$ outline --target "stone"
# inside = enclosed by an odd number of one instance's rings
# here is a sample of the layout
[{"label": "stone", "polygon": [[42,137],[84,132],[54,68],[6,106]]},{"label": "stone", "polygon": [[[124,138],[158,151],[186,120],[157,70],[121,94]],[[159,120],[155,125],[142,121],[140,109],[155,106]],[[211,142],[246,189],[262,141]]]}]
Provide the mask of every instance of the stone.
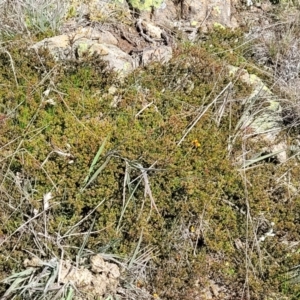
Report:
[{"label": "stone", "polygon": [[[34,49],[47,48],[49,51],[57,61],[69,59],[77,57],[80,58],[86,53],[90,55],[97,54],[101,56],[105,62],[106,60],[110,68],[118,73],[119,73],[120,78],[124,76],[133,71],[133,60],[131,56],[124,52],[113,44],[98,43],[100,39],[105,37],[97,35],[90,36],[80,32],[73,35],[61,35],[50,38],[45,39],[31,47]],[[113,40],[114,44],[116,42]],[[89,31],[86,32],[90,33]]]},{"label": "stone", "polygon": [[157,26],[156,26],[150,22],[143,21],[142,24],[143,29],[145,30],[146,34],[152,38],[159,39],[161,38],[163,32],[162,29]]},{"label": "stone", "polygon": [[[283,119],[281,115],[282,108],[279,99],[276,98],[270,90],[258,76],[254,74],[250,74],[244,69],[240,69],[233,66],[228,66],[230,76],[237,75],[241,81],[251,86],[253,90],[250,96],[246,98],[243,104],[245,106],[244,113],[239,122],[239,130],[244,133],[244,137],[256,141],[254,140],[264,141],[266,145],[261,148],[261,153],[274,153],[274,155],[280,163],[287,161],[287,144],[285,140],[277,141],[277,138],[282,129]],[[257,102],[261,100],[265,102],[263,104]]]},{"label": "stone", "polygon": [[110,69],[117,72],[122,77],[127,74],[133,71],[133,60],[131,56],[124,52],[116,46],[108,44],[104,44],[94,43],[90,41],[79,42],[77,48],[77,53],[79,58],[83,56],[87,51],[89,55],[97,54],[101,56],[103,60],[108,62]]},{"label": "stone", "polygon": [[92,256],[90,259],[91,266],[91,270],[95,273],[100,273],[104,272],[107,273],[108,271],[106,264],[103,258],[100,254],[99,254]]},{"label": "stone", "polygon": [[169,61],[172,57],[172,48],[169,46],[161,46],[153,48],[145,49],[144,49],[142,53],[142,65],[144,65],[144,66],[150,63],[151,62],[158,62],[165,63]]},{"label": "stone", "polygon": [[161,26],[166,29],[172,30],[173,29],[175,20],[178,19],[179,12],[179,8],[175,5],[174,1],[170,0],[164,0],[165,6],[162,6],[156,9],[155,10],[151,20],[154,24]]},{"label": "stone", "polygon": [[77,268],[72,265],[70,261],[63,261],[61,270],[60,271],[60,282],[64,284],[68,284],[66,283],[71,282],[77,287],[83,287],[90,286],[92,282],[93,278],[93,276],[91,272],[87,269],[83,268]]},{"label": "stone", "polygon": [[231,0],[212,0],[210,1],[206,0],[184,0],[181,9],[181,17],[184,19],[189,21],[194,24],[199,23],[199,26],[203,26],[203,23],[207,23],[211,24],[218,23],[226,27],[234,28],[238,26],[236,19],[232,15],[232,9]]},{"label": "stone", "polygon": [[[164,63],[170,60],[172,56],[172,47],[163,45],[159,46],[152,45],[154,46],[138,52],[143,54],[137,58],[133,57],[122,50],[117,46],[119,42],[112,33],[106,30],[101,31],[90,27],[85,28],[78,28],[76,31],[45,39],[35,44],[30,48],[37,50],[43,48],[47,48],[56,61],[61,61],[69,59],[79,59],[87,54],[91,56],[95,54],[99,55],[103,60],[107,62],[110,69],[118,73],[120,79],[127,75],[140,65],[146,65],[153,61],[157,61]],[[161,39],[163,31],[160,27],[156,26],[150,22],[143,21],[143,26],[151,39],[163,41]]]},{"label": "stone", "polygon": [[29,267],[39,267],[43,266],[44,262],[39,258],[38,257],[34,257],[30,259],[26,258],[23,263],[24,267],[28,268]]},{"label": "stone", "polygon": [[75,39],[84,38],[86,38],[92,40],[96,42],[101,43],[116,45],[118,44],[118,41],[114,35],[110,32],[106,30],[100,30],[90,27],[79,28],[75,33]]}]

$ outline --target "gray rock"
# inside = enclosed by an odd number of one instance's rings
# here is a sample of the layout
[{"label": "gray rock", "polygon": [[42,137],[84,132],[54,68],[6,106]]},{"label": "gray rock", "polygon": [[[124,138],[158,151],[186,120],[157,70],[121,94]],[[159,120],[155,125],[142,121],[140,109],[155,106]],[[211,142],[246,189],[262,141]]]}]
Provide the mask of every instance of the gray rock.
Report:
[{"label": "gray rock", "polygon": [[161,46],[157,47],[145,49],[144,49],[142,53],[142,65],[144,65],[144,66],[150,63],[151,62],[158,62],[165,63],[169,61],[172,57],[172,48],[169,46]]},{"label": "gray rock", "polygon": [[84,52],[92,55],[95,53],[101,56],[104,61],[108,62],[109,67],[113,70],[119,73],[119,76],[122,77],[133,71],[134,67],[134,62],[131,56],[124,52],[115,45],[107,44],[94,43],[93,41],[89,40],[80,41],[77,45],[77,53],[79,58],[83,56]]},{"label": "gray rock", "polygon": [[[37,50],[43,48],[48,49],[51,54],[58,61],[77,58],[78,59],[82,58],[85,54],[90,55],[96,54],[100,55],[103,60],[107,62],[110,68],[118,73],[120,78],[122,78],[134,70],[137,66],[149,64],[150,62],[157,61],[164,63],[170,60],[172,56],[172,48],[169,46],[155,46],[155,42],[151,48],[148,48],[138,51],[138,56],[131,56],[117,47],[119,41],[109,31],[92,29],[94,28],[86,27],[88,28],[81,28],[73,32],[45,39],[35,44],[30,48]],[[144,25],[147,26],[150,35],[157,38],[162,34],[162,30],[158,27],[150,23],[144,22]]]},{"label": "gray rock", "polygon": [[244,101],[244,112],[238,124],[236,129],[243,133],[244,139],[249,139],[256,141],[264,142],[260,153],[274,153],[279,162],[284,163],[287,159],[287,152],[288,148],[285,140],[278,141],[277,139],[282,129],[283,121],[281,114],[282,109],[280,102],[259,77],[254,74],[249,74],[246,70],[231,66],[229,66],[229,73],[235,76],[239,73],[238,77],[245,83],[253,88],[252,94]]}]

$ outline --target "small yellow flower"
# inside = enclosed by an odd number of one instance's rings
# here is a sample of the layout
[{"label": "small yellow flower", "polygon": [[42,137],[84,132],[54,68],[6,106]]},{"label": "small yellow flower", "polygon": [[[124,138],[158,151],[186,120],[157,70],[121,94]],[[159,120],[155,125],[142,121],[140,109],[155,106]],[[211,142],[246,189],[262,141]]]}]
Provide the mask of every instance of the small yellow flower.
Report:
[{"label": "small yellow flower", "polygon": [[192,142],[193,147],[198,148],[199,148],[201,144],[200,143],[198,140],[199,139],[194,139]]},{"label": "small yellow flower", "polygon": [[153,296],[154,299],[159,299],[159,298],[158,294],[154,293]]}]

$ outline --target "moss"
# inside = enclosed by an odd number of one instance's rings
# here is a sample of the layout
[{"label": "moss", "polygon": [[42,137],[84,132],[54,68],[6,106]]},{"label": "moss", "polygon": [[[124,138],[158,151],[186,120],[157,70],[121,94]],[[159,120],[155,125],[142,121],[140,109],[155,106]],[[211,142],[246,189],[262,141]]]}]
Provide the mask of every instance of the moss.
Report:
[{"label": "moss", "polygon": [[[27,254],[22,248],[40,256],[40,250],[34,248],[32,241],[35,233],[44,231],[44,219],[38,216],[30,222],[31,230],[24,232],[20,229],[33,215],[34,209],[43,212],[43,195],[51,191],[54,197],[51,201],[51,208],[47,213],[47,233],[54,237],[60,236],[66,255],[74,259],[95,219],[93,231],[85,247],[96,252],[105,248],[115,254],[130,257],[143,231],[142,247],[151,246],[158,250],[150,265],[151,280],[144,286],[165,299],[190,299],[187,291],[198,286],[199,291],[206,286],[209,278],[218,278],[239,295],[242,290],[246,272],[251,273],[249,283],[252,299],[258,299],[265,290],[279,292],[280,284],[268,286],[282,265],[291,265],[299,258],[297,253],[288,254],[278,239],[289,231],[289,240],[299,239],[299,219],[296,213],[300,202],[296,198],[286,206],[280,197],[287,196],[288,190],[278,188],[277,178],[291,167],[266,164],[247,171],[247,180],[234,168],[227,149],[228,142],[240,117],[241,109],[237,102],[222,114],[220,121],[215,122],[223,99],[220,93],[231,81],[223,64],[207,49],[198,45],[182,45],[177,48],[171,61],[166,65],[152,64],[136,71],[121,83],[116,81],[116,75],[107,71],[107,65],[98,57],[87,57],[57,66],[47,53],[32,54],[25,46],[9,48],[15,62],[18,85],[14,83],[14,75],[5,55],[0,55],[0,78],[4,81],[0,94],[0,113],[14,112],[0,127],[0,141],[2,165],[1,181],[2,209],[6,220],[1,231],[10,238],[0,259],[3,278],[12,270],[18,270]],[[263,217],[275,222],[278,236],[258,246],[257,239],[269,228],[261,226]],[[90,185],[83,189],[85,178],[104,139],[108,140],[89,178],[99,169],[99,172]],[[238,99],[252,92],[238,80],[230,92],[232,97]],[[46,256],[59,255],[60,247],[48,239],[41,246]],[[245,243],[249,249],[247,256],[256,272],[245,270]],[[112,105],[113,97],[108,92],[112,85],[117,87],[118,105]],[[233,33],[223,32],[224,47],[236,37]],[[195,122],[203,108],[213,101],[215,105]],[[265,261],[260,251],[271,251],[272,257]],[[45,77],[54,66],[56,71],[51,80]],[[250,209],[251,223],[244,212],[248,205]],[[74,225],[91,213],[79,226]],[[152,194],[144,190],[148,183]],[[241,147],[238,140],[233,151]],[[6,260],[4,256],[9,254],[13,259]],[[48,97],[42,93],[50,88]],[[236,249],[237,240],[242,248]],[[294,169],[296,178],[299,171]],[[147,182],[144,176],[147,169]],[[211,37],[216,42],[218,37]]]},{"label": "moss", "polygon": [[204,38],[203,33],[199,35],[203,37],[198,42],[209,52],[213,54],[218,58],[231,64],[235,66],[239,66],[242,64],[246,63],[246,59],[244,57],[245,52],[249,46],[247,43],[243,43],[243,38],[244,34],[241,29],[235,29],[225,28],[221,26],[215,26]]}]

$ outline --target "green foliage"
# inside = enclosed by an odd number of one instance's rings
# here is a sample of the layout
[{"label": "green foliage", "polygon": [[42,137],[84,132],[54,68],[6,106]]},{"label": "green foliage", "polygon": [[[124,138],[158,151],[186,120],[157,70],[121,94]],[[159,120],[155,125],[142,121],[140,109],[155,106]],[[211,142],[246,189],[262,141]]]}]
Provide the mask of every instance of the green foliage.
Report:
[{"label": "green foliage", "polygon": [[[0,127],[0,157],[2,164],[0,178],[2,233],[6,238],[0,260],[1,277],[7,276],[12,270],[20,271],[22,262],[28,254],[25,250],[37,255],[43,252],[45,256],[58,255],[62,248],[74,260],[84,240],[87,249],[96,252],[106,246],[107,251],[130,257],[138,246],[152,246],[159,251],[151,262],[151,280],[144,285],[164,299],[191,299],[191,293],[197,283],[203,289],[207,283],[203,278],[219,278],[238,294],[242,291],[246,273],[245,248],[237,249],[235,245],[237,240],[248,247],[247,257],[256,271],[248,278],[252,299],[259,299],[267,287],[270,292],[278,292],[281,286],[270,284],[283,263],[293,264],[300,254],[291,253],[289,257],[279,243],[268,241],[258,247],[257,236],[264,214],[268,220],[273,220],[282,236],[287,232],[295,239],[299,239],[300,225],[297,215],[290,215],[289,210],[298,211],[299,198],[285,206],[281,199],[289,192],[278,186],[273,173],[283,174],[289,166],[273,166],[250,169],[246,181],[234,167],[227,150],[228,140],[240,116],[240,105],[234,102],[217,123],[215,117],[225,97],[222,93],[231,80],[224,65],[206,49],[198,45],[178,47],[171,62],[165,65],[152,64],[135,72],[121,83],[116,80],[116,75],[107,71],[107,65],[97,56],[57,65],[46,52],[37,54],[29,51],[25,45],[7,46],[16,66],[15,74],[4,53],[0,53],[0,76],[2,84],[0,92],[0,112],[4,117]],[[230,97],[238,100],[250,91],[237,80],[232,87]],[[43,238],[38,247],[32,242],[46,227],[49,239]],[[43,195],[51,191],[50,210],[44,212]],[[226,48],[226,42],[237,38],[232,33],[222,32],[225,43],[217,47]],[[247,223],[246,204],[249,203],[254,222]],[[262,261],[261,250],[273,253],[272,257]],[[215,103],[195,124],[197,118],[210,103]],[[193,123],[193,127],[179,146],[178,143]],[[112,85],[118,88],[114,96],[108,92]],[[90,232],[86,241],[82,233]],[[228,58],[238,63],[241,58]],[[34,211],[42,212],[41,216],[34,215]],[[74,226],[83,219],[79,226]],[[211,38],[216,42],[217,36]]]},{"label": "green foliage", "polygon": [[216,26],[207,36],[201,38],[199,41],[205,48],[209,52],[213,54],[220,59],[229,63],[236,66],[240,66],[243,63],[245,63],[244,54],[245,50],[249,47],[248,43],[242,43],[244,34],[242,29],[234,29],[236,30]]},{"label": "green foliage", "polygon": [[159,8],[163,2],[162,0],[128,0],[128,3],[135,9],[137,9],[141,11],[149,11],[153,8]]},{"label": "green foliage", "polygon": [[67,12],[68,1],[46,0],[9,1],[5,0],[0,4],[0,15],[2,22],[0,29],[0,35],[10,35],[21,34],[25,32],[30,33],[39,34],[45,36],[50,35],[58,31]]}]

